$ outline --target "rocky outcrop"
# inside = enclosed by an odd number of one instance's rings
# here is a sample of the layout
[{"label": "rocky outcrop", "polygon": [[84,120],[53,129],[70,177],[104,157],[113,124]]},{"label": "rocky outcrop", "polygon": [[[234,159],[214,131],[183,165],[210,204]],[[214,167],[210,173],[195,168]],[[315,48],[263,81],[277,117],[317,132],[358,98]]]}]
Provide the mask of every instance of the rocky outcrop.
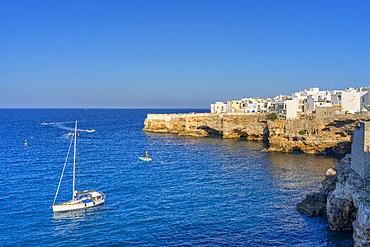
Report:
[{"label": "rocky outcrop", "polygon": [[[318,194],[323,195],[327,193],[326,206],[324,210],[328,219],[329,225],[332,230],[353,230],[354,246],[370,246],[370,185],[351,169],[351,156],[347,154],[334,169],[337,174],[325,178],[319,193],[314,193],[306,197],[303,202],[297,205],[297,209],[312,216],[322,212],[322,208],[314,208],[318,205],[317,200],[306,201],[307,198],[314,198]],[[299,205],[301,205],[304,204],[306,208],[302,209]],[[314,210],[309,211],[312,207]],[[319,204],[322,206],[323,202]],[[315,212],[310,214],[309,212]]]},{"label": "rocky outcrop", "polygon": [[[331,168],[326,172],[325,176],[326,175],[325,179],[321,182],[322,185],[320,189],[320,193],[325,194],[323,195],[327,196],[335,189],[337,180],[338,178],[337,173]],[[331,170],[335,172],[333,172],[329,171]]]},{"label": "rocky outcrop", "polygon": [[332,169],[330,169],[326,172],[326,176],[325,178],[322,182],[322,187],[321,187],[319,192],[308,194],[304,200],[300,203],[297,204],[297,209],[302,212],[310,216],[316,216],[324,214],[326,212],[327,200],[328,195],[335,189],[336,184],[337,180],[337,176],[336,172]]},{"label": "rocky outcrop", "polygon": [[145,120],[144,125],[144,131],[153,132],[160,132],[175,133],[179,135],[184,135],[201,137],[208,136],[218,136],[224,138],[242,138],[248,140],[269,141],[269,151],[285,152],[298,151],[313,154],[334,154],[343,156],[351,151],[351,139],[355,128],[363,118],[361,116],[353,115],[339,116],[335,118],[312,118],[308,117],[299,119],[285,120],[267,120],[267,114],[245,113],[228,113],[222,114],[208,113],[190,114],[149,114]]},{"label": "rocky outcrop", "polygon": [[328,199],[327,208],[327,215],[331,230],[351,230],[352,228],[352,224],[355,219],[355,208],[353,204],[353,201],[341,198],[338,198],[334,196],[330,196]]},{"label": "rocky outcrop", "polygon": [[325,213],[327,196],[321,193],[312,193],[314,194],[309,194],[302,202],[297,204],[297,209],[302,212],[310,216],[314,216],[321,215]]},{"label": "rocky outcrop", "polygon": [[352,227],[353,225],[353,237],[355,244],[355,246],[370,246],[370,208],[369,201],[365,202],[367,203],[362,203],[357,206],[357,213],[356,215],[357,219],[353,222]]},{"label": "rocky outcrop", "polygon": [[338,165],[336,167],[337,172],[339,172],[338,181],[336,185],[336,189],[332,192],[328,198],[327,207],[327,213],[330,226],[331,229],[353,229],[353,237],[355,246],[370,246],[370,188],[367,181],[363,179],[355,172],[351,169],[350,162],[350,157],[348,154],[346,162],[342,162]]},{"label": "rocky outcrop", "polygon": [[196,136],[200,137],[209,136],[218,136],[224,138],[244,138],[248,140],[252,140],[267,141],[268,135],[266,117],[265,115],[232,113],[228,114],[194,113],[192,114],[149,114],[145,120],[144,125],[144,131],[153,132],[160,132],[175,133],[179,135]]},{"label": "rocky outcrop", "polygon": [[360,119],[345,119],[345,120],[329,118],[325,119],[311,118],[301,118],[303,119],[286,120],[268,121],[269,139],[270,151],[286,152],[297,151],[301,151],[305,153],[316,154],[337,154],[343,156],[351,151],[351,139],[355,127],[359,125]]}]

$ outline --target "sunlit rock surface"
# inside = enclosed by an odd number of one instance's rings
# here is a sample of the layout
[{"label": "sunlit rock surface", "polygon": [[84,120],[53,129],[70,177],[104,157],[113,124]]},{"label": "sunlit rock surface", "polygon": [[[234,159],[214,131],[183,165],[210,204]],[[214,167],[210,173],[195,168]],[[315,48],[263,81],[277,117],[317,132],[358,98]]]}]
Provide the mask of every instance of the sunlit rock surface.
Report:
[{"label": "sunlit rock surface", "polygon": [[145,120],[144,125],[144,131],[153,132],[162,132],[175,133],[180,135],[197,136],[201,137],[206,136],[219,136],[223,138],[245,138],[249,140],[267,140],[268,137],[266,117],[265,115],[232,113],[228,114],[195,113],[194,113],[188,114],[149,114]]},{"label": "sunlit rock surface", "polygon": [[334,154],[343,156],[351,151],[351,140],[354,129],[359,123],[362,118],[356,115],[339,116],[335,118],[329,118],[325,119],[308,117],[299,119],[287,120],[267,120],[267,114],[248,113],[227,113],[223,114],[211,113],[190,113],[188,114],[148,114],[144,124],[144,131],[174,133],[180,135],[203,137],[208,136],[218,136],[224,138],[240,138],[248,140],[268,141],[269,145],[269,151],[285,152],[298,151],[313,154]]}]

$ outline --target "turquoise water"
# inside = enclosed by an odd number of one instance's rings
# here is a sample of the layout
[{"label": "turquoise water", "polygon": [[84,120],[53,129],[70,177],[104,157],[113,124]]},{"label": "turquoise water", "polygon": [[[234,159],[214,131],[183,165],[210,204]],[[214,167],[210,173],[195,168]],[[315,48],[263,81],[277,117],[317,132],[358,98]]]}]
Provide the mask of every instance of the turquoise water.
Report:
[{"label": "turquoise water", "polygon": [[[48,110],[26,110],[2,109],[0,113],[0,178],[0,246],[182,246],[352,246],[351,233],[330,231],[326,219],[317,217],[311,218],[298,212],[295,207],[309,192],[318,190],[325,171],[338,161],[329,157],[298,154],[260,153],[264,143],[208,138],[178,137],[174,135],[146,133],[141,130],[147,113],[191,112],[195,110],[102,110],[98,109]],[[73,122],[59,125],[42,125],[41,123],[73,121],[79,119],[79,128],[84,129],[96,129],[95,133],[82,132],[78,142],[77,188],[103,190],[107,196],[105,205],[92,209],[70,213],[53,214],[51,207],[69,144],[68,127],[73,127]],[[59,202],[71,198],[71,169],[69,165],[61,188]],[[146,164],[137,158],[145,154],[148,149],[154,161]],[[23,146],[26,138],[29,146]]]}]

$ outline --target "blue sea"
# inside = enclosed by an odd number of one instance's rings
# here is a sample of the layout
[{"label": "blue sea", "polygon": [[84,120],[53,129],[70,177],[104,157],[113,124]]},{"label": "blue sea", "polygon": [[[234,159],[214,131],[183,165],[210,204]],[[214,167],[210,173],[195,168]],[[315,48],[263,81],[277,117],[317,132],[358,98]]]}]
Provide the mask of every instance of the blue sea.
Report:
[{"label": "blue sea", "polygon": [[[179,137],[172,134],[143,133],[144,121],[148,113],[197,112],[201,110],[129,109],[0,109],[0,246],[353,246],[351,232],[334,232],[329,229],[327,219],[319,217],[309,217],[296,211],[296,206],[309,192],[318,191],[326,170],[338,162],[335,158],[294,153],[260,153],[265,143],[213,138]],[[86,210],[54,214],[51,208],[70,142],[68,134],[77,119],[80,129],[96,129],[95,134],[81,131],[77,143],[77,177],[76,186],[78,190],[91,189],[100,190],[106,192],[106,203],[102,206]],[[71,180],[72,164],[68,162],[57,202],[70,200],[72,187]],[[141,162],[137,157],[145,155],[146,149],[154,161],[150,163]]]}]

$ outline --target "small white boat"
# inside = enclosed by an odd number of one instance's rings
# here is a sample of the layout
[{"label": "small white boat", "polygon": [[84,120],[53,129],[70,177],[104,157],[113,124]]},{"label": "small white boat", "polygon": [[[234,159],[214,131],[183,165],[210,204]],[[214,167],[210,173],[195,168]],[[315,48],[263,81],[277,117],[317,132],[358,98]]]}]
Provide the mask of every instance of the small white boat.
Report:
[{"label": "small white boat", "polygon": [[152,158],[148,157],[138,157],[139,159],[145,162],[151,162],[152,160]]},{"label": "small white boat", "polygon": [[145,162],[151,162],[152,160],[153,159],[149,157],[148,152],[147,150],[146,153],[144,157],[138,157],[139,159]]},{"label": "small white boat", "polygon": [[[76,149],[77,127],[77,122],[76,120],[73,136],[71,140],[67,155],[56,193],[54,199],[53,205],[52,206],[53,212],[63,212],[81,209],[92,207],[103,204],[105,201],[105,195],[102,191],[90,190],[79,191],[75,190],[76,165]],[[72,191],[72,199],[69,201],[57,204],[56,205],[56,201],[60,187],[67,162],[70,151],[71,150],[72,142],[74,143],[74,151],[73,168]]]}]

